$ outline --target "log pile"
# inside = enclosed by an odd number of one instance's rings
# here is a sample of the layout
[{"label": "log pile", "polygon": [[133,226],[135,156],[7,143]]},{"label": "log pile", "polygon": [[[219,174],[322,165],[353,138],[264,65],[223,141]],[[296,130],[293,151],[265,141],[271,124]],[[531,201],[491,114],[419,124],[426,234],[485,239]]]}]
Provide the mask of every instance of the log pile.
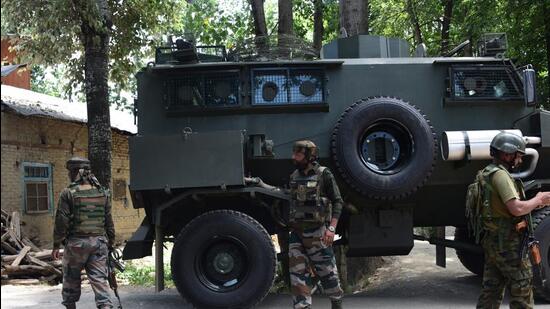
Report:
[{"label": "log pile", "polygon": [[62,277],[62,273],[61,268],[62,264],[61,260],[53,260],[51,257],[52,250],[43,250],[37,246],[27,237],[22,233],[19,212],[14,212],[10,214],[1,209],[1,274],[2,284],[12,283],[23,284],[29,284],[32,282],[44,282],[52,284],[58,283]]}]

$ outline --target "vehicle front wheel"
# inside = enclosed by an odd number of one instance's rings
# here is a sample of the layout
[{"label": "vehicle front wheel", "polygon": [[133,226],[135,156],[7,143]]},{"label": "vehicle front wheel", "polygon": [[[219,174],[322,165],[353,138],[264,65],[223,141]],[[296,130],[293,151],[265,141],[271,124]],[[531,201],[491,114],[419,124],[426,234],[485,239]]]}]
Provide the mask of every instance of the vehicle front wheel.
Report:
[{"label": "vehicle front wheel", "polygon": [[274,247],[269,235],[262,225],[251,217],[240,212],[229,210],[216,210],[204,214],[191,221],[180,233],[176,240],[173,250],[171,260],[172,277],[177,288],[181,295],[198,308],[247,308],[255,306],[264,298],[273,283],[276,267],[276,257]]}]

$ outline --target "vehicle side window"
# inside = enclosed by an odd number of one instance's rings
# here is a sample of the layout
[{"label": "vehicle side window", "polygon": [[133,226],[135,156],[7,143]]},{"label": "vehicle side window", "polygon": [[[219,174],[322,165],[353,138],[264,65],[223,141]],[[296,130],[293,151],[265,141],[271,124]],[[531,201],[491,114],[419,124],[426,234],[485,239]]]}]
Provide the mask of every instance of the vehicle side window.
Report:
[{"label": "vehicle side window", "polygon": [[511,67],[503,65],[491,65],[487,66],[481,65],[473,65],[471,66],[455,66],[451,67],[450,72],[451,85],[450,90],[450,98],[457,100],[499,100],[522,99],[522,87],[518,77]]},{"label": "vehicle side window", "polygon": [[324,103],[324,75],[323,70],[319,69],[295,68],[264,68],[252,70],[252,105],[281,105],[304,104],[320,104]]},{"label": "vehicle side window", "polygon": [[240,81],[238,72],[211,72],[207,73],[198,73],[190,74],[167,81],[167,99],[166,106],[168,110],[173,110],[190,109],[204,107],[227,107],[240,105],[240,97],[239,95]]}]

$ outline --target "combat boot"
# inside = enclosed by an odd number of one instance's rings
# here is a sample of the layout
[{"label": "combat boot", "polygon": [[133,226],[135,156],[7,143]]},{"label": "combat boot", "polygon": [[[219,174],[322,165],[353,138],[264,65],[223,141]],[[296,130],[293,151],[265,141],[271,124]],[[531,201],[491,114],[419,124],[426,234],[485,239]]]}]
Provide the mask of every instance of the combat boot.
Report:
[{"label": "combat boot", "polygon": [[72,304],[67,304],[64,306],[68,309],[76,309],[76,304],[74,303],[70,303]]},{"label": "combat boot", "polygon": [[342,299],[332,299],[331,302],[331,308],[334,309],[342,309]]}]

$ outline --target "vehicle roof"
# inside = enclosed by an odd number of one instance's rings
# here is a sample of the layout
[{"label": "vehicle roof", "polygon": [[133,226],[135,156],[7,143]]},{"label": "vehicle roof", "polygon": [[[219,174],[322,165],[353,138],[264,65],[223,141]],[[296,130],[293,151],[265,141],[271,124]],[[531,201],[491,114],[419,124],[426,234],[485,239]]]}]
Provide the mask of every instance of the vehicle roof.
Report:
[{"label": "vehicle roof", "polygon": [[187,64],[160,64],[147,67],[152,70],[163,70],[191,68],[214,68],[249,66],[270,66],[317,65],[333,66],[348,65],[369,65],[392,64],[423,64],[446,63],[505,63],[510,61],[506,58],[482,57],[404,57],[402,58],[359,58],[337,59],[301,60],[286,60],[268,61],[246,62],[203,62]]}]

